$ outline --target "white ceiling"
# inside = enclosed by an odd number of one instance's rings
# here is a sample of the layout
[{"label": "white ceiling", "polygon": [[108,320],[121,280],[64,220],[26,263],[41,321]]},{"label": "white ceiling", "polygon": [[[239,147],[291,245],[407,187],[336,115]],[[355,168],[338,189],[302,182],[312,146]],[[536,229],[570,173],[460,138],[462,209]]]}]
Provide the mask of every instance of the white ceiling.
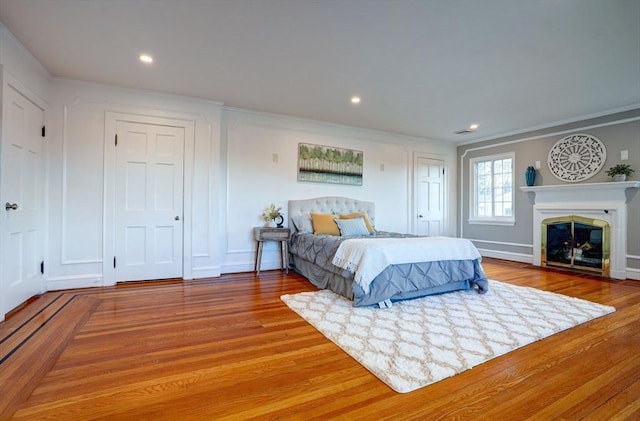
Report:
[{"label": "white ceiling", "polygon": [[[54,76],[196,97],[222,102],[227,106],[287,115],[454,142],[466,142],[640,105],[640,1],[636,0],[0,0],[0,20]],[[141,51],[153,54],[156,63],[147,67],[136,60]],[[453,133],[475,122],[481,126],[476,133],[461,136]],[[348,102],[353,93],[362,96],[362,103],[355,107]]]}]

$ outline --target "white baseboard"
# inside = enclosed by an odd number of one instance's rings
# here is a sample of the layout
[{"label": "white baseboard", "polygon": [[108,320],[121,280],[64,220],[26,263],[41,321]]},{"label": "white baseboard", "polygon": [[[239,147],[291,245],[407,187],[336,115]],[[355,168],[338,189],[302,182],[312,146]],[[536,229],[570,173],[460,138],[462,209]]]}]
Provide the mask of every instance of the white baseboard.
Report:
[{"label": "white baseboard", "polygon": [[[253,272],[255,263],[251,262],[252,263],[242,263],[226,264],[222,265],[221,272],[222,274],[229,273]],[[262,261],[261,264],[260,271],[272,270],[281,269],[281,262],[278,260],[272,260],[268,261]]]},{"label": "white baseboard", "polygon": [[627,268],[626,271],[626,277],[627,279],[640,280],[640,269],[631,268]]},{"label": "white baseboard", "polygon": [[492,250],[482,249],[479,248],[478,250],[482,256],[501,259],[512,261],[533,264],[533,257],[530,255],[519,253],[508,252]]},{"label": "white baseboard", "polygon": [[[109,286],[104,284],[102,274],[86,274],[88,275],[52,277],[45,281],[46,287],[46,291],[53,291],[70,289]],[[194,279],[214,277],[219,277],[224,273],[254,272],[254,263],[239,263],[224,265],[223,266],[194,268],[192,272]],[[482,256],[506,260],[532,264],[532,256],[525,254],[483,249],[478,249]],[[280,269],[280,262],[277,260],[262,262],[261,271]],[[640,269],[630,268],[626,268],[626,279],[640,280]]]},{"label": "white baseboard", "polygon": [[200,267],[192,269],[192,279],[200,279],[205,278],[220,277],[221,273],[221,270],[220,266],[216,266],[212,267]]},{"label": "white baseboard", "polygon": [[[497,258],[500,259],[525,263],[533,264],[533,257],[530,255],[500,251],[483,249],[478,249],[481,255],[485,257]],[[640,269],[628,268],[628,266],[624,272],[614,274],[610,274],[612,279],[627,279],[640,280]]]},{"label": "white baseboard", "polygon": [[89,275],[75,276],[51,277],[46,280],[46,290],[51,291],[80,288],[97,287],[103,287],[104,285],[102,274],[87,274]]},{"label": "white baseboard", "polygon": [[254,266],[251,264],[237,263],[233,263],[235,264],[223,264],[221,267],[221,274],[232,273],[249,272],[254,270]]}]

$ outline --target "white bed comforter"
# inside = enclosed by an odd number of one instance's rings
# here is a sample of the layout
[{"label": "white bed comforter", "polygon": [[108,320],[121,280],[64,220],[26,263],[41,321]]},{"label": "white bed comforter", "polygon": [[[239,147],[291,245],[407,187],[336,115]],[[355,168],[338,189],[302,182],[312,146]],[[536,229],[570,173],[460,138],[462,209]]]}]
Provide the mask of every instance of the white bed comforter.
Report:
[{"label": "white bed comforter", "polygon": [[342,242],[333,258],[332,263],[337,266],[350,271],[354,273],[354,280],[361,287],[365,293],[369,292],[371,282],[389,265],[398,264],[450,260],[471,260],[481,258],[480,254],[471,241],[464,239],[448,237],[418,237],[414,238],[349,239]]}]

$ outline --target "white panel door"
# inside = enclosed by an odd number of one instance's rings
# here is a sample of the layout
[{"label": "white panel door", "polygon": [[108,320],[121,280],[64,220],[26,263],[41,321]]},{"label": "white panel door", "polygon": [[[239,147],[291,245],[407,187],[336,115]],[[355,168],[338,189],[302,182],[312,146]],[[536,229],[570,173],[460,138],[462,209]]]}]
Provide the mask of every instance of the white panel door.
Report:
[{"label": "white panel door", "polygon": [[11,86],[7,84],[3,115],[2,157],[1,168],[1,203],[4,214],[2,266],[0,278],[3,303],[2,307],[6,313],[31,297],[43,292],[43,276],[41,272],[44,210],[43,191],[43,142],[42,131],[44,111],[17,91]]},{"label": "white panel door", "polygon": [[114,261],[116,281],[146,280],[182,277],[183,271],[183,184],[184,128],[126,121],[117,121],[115,208],[115,245],[116,255]]},{"label": "white panel door", "polygon": [[419,157],[417,159],[417,175],[418,187],[417,208],[418,212],[417,219],[417,233],[420,235],[427,235],[432,236],[443,235],[445,227],[444,191],[444,161]]}]

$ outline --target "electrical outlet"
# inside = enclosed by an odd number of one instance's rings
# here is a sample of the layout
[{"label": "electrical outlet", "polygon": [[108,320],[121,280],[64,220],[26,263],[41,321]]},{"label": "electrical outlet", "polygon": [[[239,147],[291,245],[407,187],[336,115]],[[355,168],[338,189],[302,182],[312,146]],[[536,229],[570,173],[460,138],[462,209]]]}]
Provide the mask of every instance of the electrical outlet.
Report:
[{"label": "electrical outlet", "polygon": [[275,163],[277,163],[279,161],[279,157],[277,153],[273,153],[272,157],[272,161]]},{"label": "electrical outlet", "polygon": [[385,168],[384,164],[380,164],[380,171],[383,172],[385,171]]},{"label": "electrical outlet", "polygon": [[541,162],[539,161],[535,161],[535,167],[536,169],[540,169],[541,167]]}]

